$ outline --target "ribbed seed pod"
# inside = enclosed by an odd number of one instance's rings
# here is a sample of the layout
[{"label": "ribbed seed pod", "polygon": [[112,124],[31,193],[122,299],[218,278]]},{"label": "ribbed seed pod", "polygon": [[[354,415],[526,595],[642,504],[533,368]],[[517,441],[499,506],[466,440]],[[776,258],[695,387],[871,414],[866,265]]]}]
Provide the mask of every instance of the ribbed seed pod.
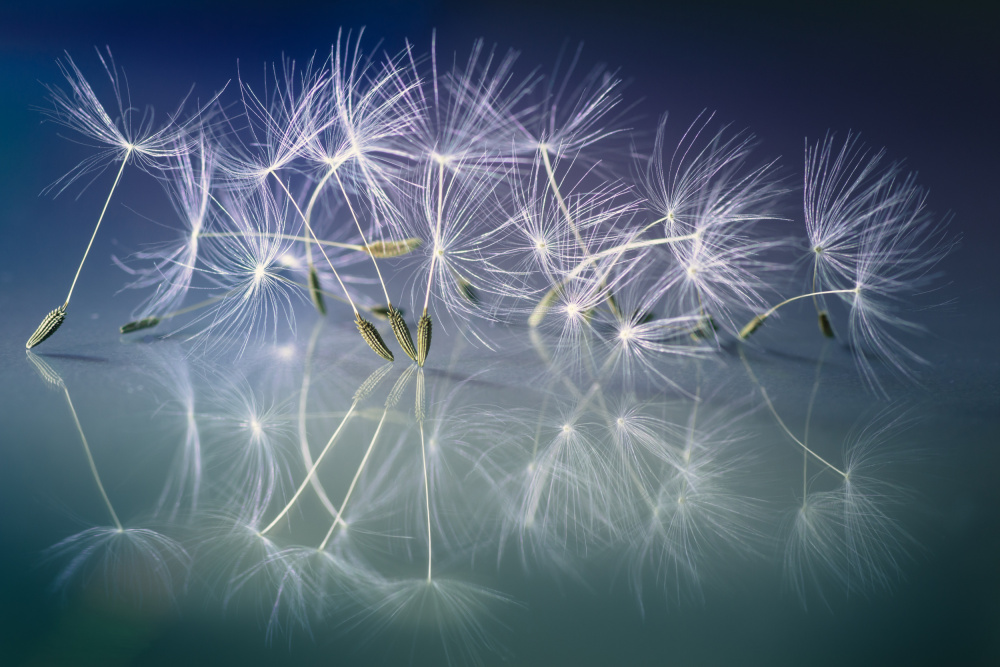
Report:
[{"label": "ribbed seed pod", "polygon": [[835,334],[827,312],[825,311],[820,311],[818,315],[819,327],[824,336],[831,338],[835,338]]},{"label": "ribbed seed pod", "polygon": [[417,335],[417,352],[416,359],[418,366],[422,367],[426,360],[431,345],[432,329],[432,322],[429,315],[425,314],[418,320]]},{"label": "ribbed seed pod", "polygon": [[394,361],[394,357],[392,353],[388,348],[375,326],[369,321],[364,319],[358,314],[356,317],[356,324],[359,331],[366,343],[380,356],[389,361]]},{"label": "ribbed seed pod", "polygon": [[388,315],[392,329],[397,340],[406,355],[416,362],[417,357],[417,353],[413,343],[410,331],[401,313],[390,305]]},{"label": "ribbed seed pod", "polygon": [[411,252],[422,244],[422,240],[418,238],[408,238],[396,241],[386,241],[382,240],[369,243],[365,249],[367,253],[376,258],[389,258],[401,256]]},{"label": "ribbed seed pod", "polygon": [[326,315],[326,310],[318,274],[314,266],[310,265],[308,282],[310,297],[316,308],[321,315]]},{"label": "ribbed seed pod", "polygon": [[468,301],[474,305],[480,305],[480,299],[477,291],[472,283],[456,274],[457,283],[460,294]]},{"label": "ribbed seed pod", "polygon": [[144,329],[151,328],[157,326],[161,321],[159,317],[153,316],[126,323],[120,327],[120,333],[125,334],[130,333]]},{"label": "ribbed seed pod", "polygon": [[753,318],[748,324],[743,327],[739,333],[739,339],[745,339],[757,330],[764,322],[766,318],[764,316],[758,315]]},{"label": "ribbed seed pod", "polygon": [[64,305],[49,312],[26,343],[26,349],[30,349],[38,345],[52,335],[61,325],[65,321],[66,307]]}]

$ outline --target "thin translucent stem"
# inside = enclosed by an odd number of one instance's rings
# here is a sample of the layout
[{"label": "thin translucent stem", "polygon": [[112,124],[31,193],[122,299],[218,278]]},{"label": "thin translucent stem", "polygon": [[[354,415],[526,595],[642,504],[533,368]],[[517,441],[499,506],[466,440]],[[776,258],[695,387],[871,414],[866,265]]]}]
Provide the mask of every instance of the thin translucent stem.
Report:
[{"label": "thin translucent stem", "polygon": [[[365,247],[361,245],[325,240],[318,240],[311,237],[269,232],[257,232],[250,235],[260,237],[273,238],[341,248],[358,251],[365,252]],[[249,235],[241,232],[210,232],[197,235],[201,238],[222,238],[245,237]]]},{"label": "thin translucent stem", "polygon": [[581,249],[589,255],[589,252],[581,236],[570,212],[561,194],[548,153],[548,147],[544,144],[539,147],[547,175],[549,184],[558,205],[563,214]]},{"label": "thin translucent stem", "polygon": [[438,188],[437,207],[436,226],[431,264],[428,273],[428,281],[423,310],[423,314],[426,315],[428,311],[429,299],[435,266],[440,250],[440,245],[443,207],[443,187],[444,161],[439,162],[438,179]]},{"label": "thin translucent stem", "polygon": [[[312,212],[320,191],[336,169],[332,168],[317,184],[314,189],[306,208],[305,215],[305,224],[310,236],[314,236],[311,226],[311,220]],[[305,243],[306,259],[310,266],[312,265],[311,245],[308,237]]]},{"label": "thin translucent stem", "polygon": [[287,195],[298,213],[306,224],[309,233],[319,246],[320,250],[341,287],[348,301],[356,315],[358,315],[358,310],[350,296],[350,295],[339,274],[326,253],[324,248],[306,220],[305,216],[301,210],[285,184],[276,173],[272,172],[273,175]]},{"label": "thin translucent stem", "polygon": [[360,234],[366,250],[373,262],[377,274],[384,291],[386,298],[387,304],[391,305],[391,300],[377,263],[368,243],[353,206],[338,173],[334,169],[334,174],[355,223]]},{"label": "thin translucent stem", "polygon": [[78,279],[91,248],[99,228],[107,210],[114,192],[119,182],[125,167],[128,162],[133,148],[129,146],[105,203],[84,254],[75,275],[63,306],[64,309],[69,305],[71,297]]},{"label": "thin translucent stem", "polygon": [[102,483],[90,449],[67,388],[63,385],[64,393],[74,421],[77,430],[82,442],[92,474],[97,485],[98,489],[116,528],[120,532],[124,530],[122,525],[111,503]]},{"label": "thin translucent stem", "polygon": [[787,304],[803,298],[821,296],[821,295],[838,294],[859,293],[861,289],[857,288],[834,290],[829,290],[800,295],[787,299],[770,308],[758,317],[762,320],[768,317],[780,308]]}]

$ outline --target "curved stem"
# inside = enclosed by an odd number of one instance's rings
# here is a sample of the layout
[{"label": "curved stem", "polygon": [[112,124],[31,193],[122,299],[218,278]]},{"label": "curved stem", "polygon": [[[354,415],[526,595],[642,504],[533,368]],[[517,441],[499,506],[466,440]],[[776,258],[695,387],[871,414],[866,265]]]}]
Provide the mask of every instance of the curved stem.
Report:
[{"label": "curved stem", "polygon": [[[310,236],[314,236],[311,226],[311,215],[319,194],[322,188],[333,173],[334,169],[332,168],[316,185],[311,196],[306,208],[304,219],[306,228]],[[307,263],[312,264],[311,244],[307,238],[305,245]]]},{"label": "curved stem", "polygon": [[785,300],[770,308],[762,314],[758,316],[761,320],[764,320],[780,308],[787,304],[803,298],[832,294],[836,294],[859,293],[861,289],[857,288],[834,290],[829,290],[810,293],[796,296]]},{"label": "curved stem", "polygon": [[740,348],[740,356],[749,375],[760,391],[770,411],[786,434],[806,452],[835,472],[847,480],[847,474],[826,460],[810,448],[793,434],[781,418],[774,406],[765,388],[756,377],[745,356],[743,348]]}]

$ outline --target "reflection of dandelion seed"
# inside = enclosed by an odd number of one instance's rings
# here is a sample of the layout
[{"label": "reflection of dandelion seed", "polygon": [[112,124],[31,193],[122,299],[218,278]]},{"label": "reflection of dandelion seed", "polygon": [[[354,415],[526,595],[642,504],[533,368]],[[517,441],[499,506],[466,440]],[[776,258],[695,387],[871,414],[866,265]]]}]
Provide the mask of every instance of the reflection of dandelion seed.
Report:
[{"label": "reflection of dandelion seed", "polygon": [[114,525],[110,527],[94,527],[67,538],[48,549],[45,554],[48,559],[69,561],[54,583],[57,588],[65,587],[73,578],[81,577],[86,584],[99,577],[109,593],[126,594],[140,601],[144,595],[154,595],[171,599],[174,593],[174,578],[179,574],[184,578],[191,561],[188,554],[177,542],[153,530],[142,528],[124,528],[106,492],[67,387],[60,376],[47,363],[33,358],[32,363],[46,374],[46,379],[62,388],[77,431],[84,449],[93,478]]}]

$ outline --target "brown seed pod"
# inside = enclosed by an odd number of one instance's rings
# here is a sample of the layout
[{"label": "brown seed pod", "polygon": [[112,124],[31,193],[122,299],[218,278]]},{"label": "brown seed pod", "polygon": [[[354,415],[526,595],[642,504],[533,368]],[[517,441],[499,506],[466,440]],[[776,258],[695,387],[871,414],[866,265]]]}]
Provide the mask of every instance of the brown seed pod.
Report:
[{"label": "brown seed pod", "polygon": [[326,315],[326,310],[318,274],[314,266],[310,265],[308,282],[310,297],[316,308],[321,315]]},{"label": "brown seed pod", "polygon": [[829,338],[835,338],[835,334],[827,312],[825,311],[820,311],[818,315],[818,321],[820,330],[825,337]]},{"label": "brown seed pod", "polygon": [[764,316],[758,315],[753,318],[739,333],[739,339],[745,339],[757,330],[764,322],[766,318]]},{"label": "brown seed pod", "polygon": [[389,258],[401,256],[410,253],[422,244],[421,238],[408,238],[407,239],[386,241],[382,240],[369,243],[365,249],[368,254],[376,258]]},{"label": "brown seed pod", "polygon": [[394,357],[392,353],[388,348],[375,326],[369,321],[356,314],[356,324],[359,331],[366,343],[381,357],[389,361],[393,361]]},{"label": "brown seed pod", "polygon": [[472,284],[472,283],[456,274],[456,280],[459,292],[462,296],[464,298],[472,304],[478,306],[480,303],[480,298],[478,292]]},{"label": "brown seed pod", "polygon": [[26,349],[30,349],[38,345],[52,335],[61,325],[64,322],[66,314],[66,307],[64,305],[49,312],[26,343]]},{"label": "brown seed pod", "polygon": [[125,334],[157,326],[161,321],[159,317],[153,316],[129,322],[120,327],[120,333]]},{"label": "brown seed pod", "polygon": [[425,314],[418,320],[417,335],[417,356],[416,361],[421,368],[424,365],[431,345],[432,329],[432,322],[429,315]]},{"label": "brown seed pod", "polygon": [[388,315],[391,326],[395,336],[405,354],[413,360],[417,360],[417,353],[413,343],[410,331],[401,313],[390,305]]}]

